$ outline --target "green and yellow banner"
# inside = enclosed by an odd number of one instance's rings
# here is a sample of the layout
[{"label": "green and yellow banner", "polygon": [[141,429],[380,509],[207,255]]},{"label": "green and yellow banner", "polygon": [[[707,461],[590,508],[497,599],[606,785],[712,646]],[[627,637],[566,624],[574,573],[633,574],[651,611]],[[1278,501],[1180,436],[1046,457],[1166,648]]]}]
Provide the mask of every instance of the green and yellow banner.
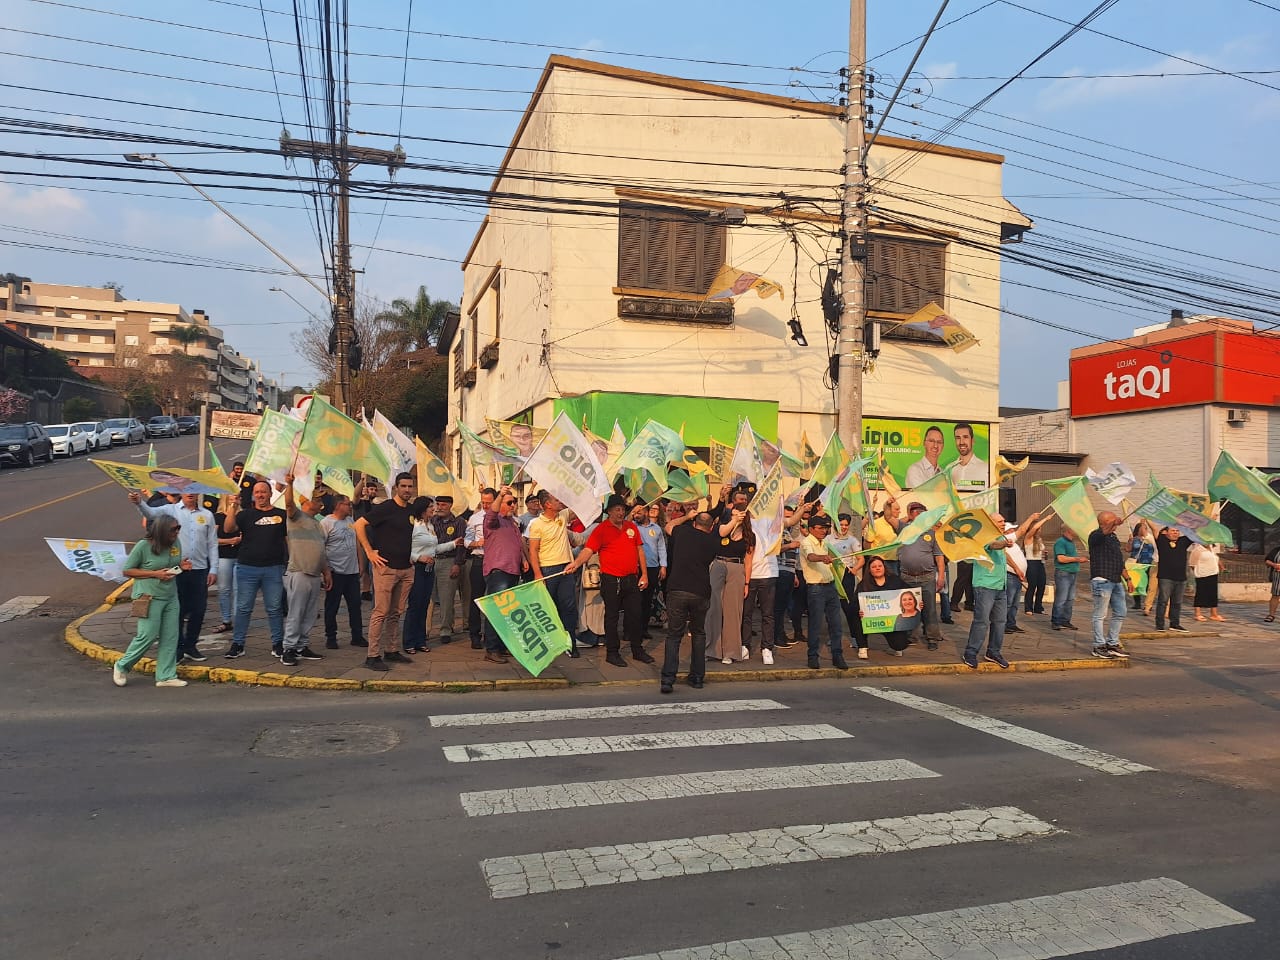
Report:
[{"label": "green and yellow banner", "polygon": [[388,459],[371,433],[318,396],[313,396],[308,408],[297,453],[310,458],[315,464],[361,472],[389,481],[393,479]]},{"label": "green and yellow banner", "polygon": [[535,678],[558,656],[571,648],[572,641],[561,620],[543,581],[534,581],[479,598],[474,601],[502,639],[507,649]]},{"label": "green and yellow banner", "polygon": [[128,490],[149,490],[162,493],[219,495],[238,492],[238,486],[219,470],[193,470],[165,467],[140,466],[93,459],[89,461],[106,473],[109,478]]},{"label": "green and yellow banner", "polygon": [[[1267,478],[1242,464],[1224,449],[1218,457],[1209,482],[1209,492],[1213,497],[1227,500],[1265,523],[1270,524],[1280,518],[1280,497],[1271,486]],[[1193,506],[1199,506],[1190,500]]]}]

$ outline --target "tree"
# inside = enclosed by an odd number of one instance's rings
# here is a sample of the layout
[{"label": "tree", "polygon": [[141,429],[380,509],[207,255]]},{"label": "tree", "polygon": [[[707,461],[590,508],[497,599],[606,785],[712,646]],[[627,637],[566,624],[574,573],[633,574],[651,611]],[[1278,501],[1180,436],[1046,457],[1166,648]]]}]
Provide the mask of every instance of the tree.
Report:
[{"label": "tree", "polygon": [[76,396],[69,399],[63,404],[62,415],[67,422],[76,422],[94,419],[97,414],[97,404],[88,398]]},{"label": "tree", "polygon": [[406,351],[436,346],[447,314],[458,309],[454,304],[444,300],[433,300],[428,294],[426,286],[420,286],[413,301],[399,297],[392,301],[389,308],[380,313],[391,329],[398,332],[400,350]]},{"label": "tree", "polygon": [[22,393],[15,389],[8,387],[0,387],[0,421],[12,420],[26,411],[28,404],[28,398]]},{"label": "tree", "polygon": [[132,414],[139,417],[159,408],[160,412],[167,410],[175,415],[188,412],[196,408],[207,389],[206,367],[198,360],[175,350],[164,356],[154,356],[142,345],[123,345],[117,348],[116,365],[121,371],[119,387],[129,404]]},{"label": "tree", "polygon": [[12,285],[20,287],[25,283],[31,282],[31,278],[10,272],[0,274],[0,284],[5,285]]},{"label": "tree", "polygon": [[206,333],[199,326],[193,323],[171,327],[170,333],[183,347],[183,352],[189,356],[189,346],[199,343]]},{"label": "tree", "polygon": [[109,289],[114,291],[122,297],[124,296],[124,289],[121,283],[114,281],[107,281],[102,286],[103,289]]}]

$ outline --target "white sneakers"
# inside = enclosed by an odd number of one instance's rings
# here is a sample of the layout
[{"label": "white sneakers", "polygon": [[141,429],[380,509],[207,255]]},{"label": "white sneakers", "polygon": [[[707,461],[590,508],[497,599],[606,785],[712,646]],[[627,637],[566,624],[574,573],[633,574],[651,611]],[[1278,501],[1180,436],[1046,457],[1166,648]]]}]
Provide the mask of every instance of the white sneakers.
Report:
[{"label": "white sneakers", "polygon": [[733,663],[733,659],[725,657],[720,662],[725,665],[729,665]]},{"label": "white sneakers", "polygon": [[127,683],[127,675],[118,666],[113,664],[112,671],[112,680],[114,684],[119,687],[124,687]]},{"label": "white sneakers", "polygon": [[762,651],[762,662],[766,665],[773,665],[774,661],[773,652],[767,648]]},{"label": "white sneakers", "polygon": [[187,681],[177,678],[158,681],[154,684],[158,687],[184,687],[188,685]]},{"label": "white sneakers", "polygon": [[868,648],[864,647],[859,647],[857,653],[858,658],[863,660],[869,659],[869,655]]},{"label": "white sneakers", "polygon": [[745,645],[741,647],[741,654],[740,658],[743,662],[750,660],[750,650]]}]

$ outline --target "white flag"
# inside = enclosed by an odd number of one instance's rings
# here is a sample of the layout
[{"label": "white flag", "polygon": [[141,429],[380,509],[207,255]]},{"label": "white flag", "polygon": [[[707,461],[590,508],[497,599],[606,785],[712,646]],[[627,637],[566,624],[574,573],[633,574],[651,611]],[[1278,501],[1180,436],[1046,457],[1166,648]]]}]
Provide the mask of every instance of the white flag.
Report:
[{"label": "white flag", "polygon": [[740,422],[737,440],[728,468],[729,477],[725,482],[736,483],[744,479],[758,485],[764,481],[765,475],[761,453],[749,421],[745,419]]},{"label": "white flag", "polygon": [[47,544],[65,568],[73,572],[89,574],[111,582],[123,582],[128,578],[123,574],[129,550],[123,542],[115,542],[45,538]]},{"label": "white flag", "polygon": [[590,523],[599,515],[603,498],[611,489],[605,470],[582,433],[562,410],[544,437],[525,463],[524,469],[538,484],[567,505],[585,523]]},{"label": "white flag", "polygon": [[414,440],[402,432],[387,418],[380,411],[375,410],[373,421],[369,428],[386,457],[393,470],[393,477],[388,479],[394,482],[394,475],[403,472],[410,472],[417,462],[417,455]]},{"label": "white flag", "polygon": [[776,461],[748,506],[752,519],[752,529],[756,537],[755,554],[768,556],[778,553],[781,541],[784,523],[785,484],[781,461]]},{"label": "white flag", "polygon": [[1096,473],[1090,468],[1085,471],[1085,478],[1103,498],[1114,505],[1119,505],[1128,495],[1137,483],[1136,478],[1132,471],[1122,463],[1112,462],[1100,473]]}]

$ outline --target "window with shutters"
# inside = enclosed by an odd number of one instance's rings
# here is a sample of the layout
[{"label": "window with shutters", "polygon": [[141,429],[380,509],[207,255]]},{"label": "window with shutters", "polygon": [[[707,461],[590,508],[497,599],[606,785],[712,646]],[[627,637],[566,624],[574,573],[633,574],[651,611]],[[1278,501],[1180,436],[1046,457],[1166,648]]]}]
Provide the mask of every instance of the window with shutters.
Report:
[{"label": "window with shutters", "polygon": [[711,222],[705,213],[622,202],[619,209],[618,287],[630,291],[652,291],[655,295],[672,294],[705,295],[725,259],[726,228],[724,224]]},{"label": "window with shutters", "polygon": [[945,308],[945,243],[880,235],[872,235],[869,239],[869,250],[867,295],[868,311],[904,315],[910,315],[932,301]]}]

